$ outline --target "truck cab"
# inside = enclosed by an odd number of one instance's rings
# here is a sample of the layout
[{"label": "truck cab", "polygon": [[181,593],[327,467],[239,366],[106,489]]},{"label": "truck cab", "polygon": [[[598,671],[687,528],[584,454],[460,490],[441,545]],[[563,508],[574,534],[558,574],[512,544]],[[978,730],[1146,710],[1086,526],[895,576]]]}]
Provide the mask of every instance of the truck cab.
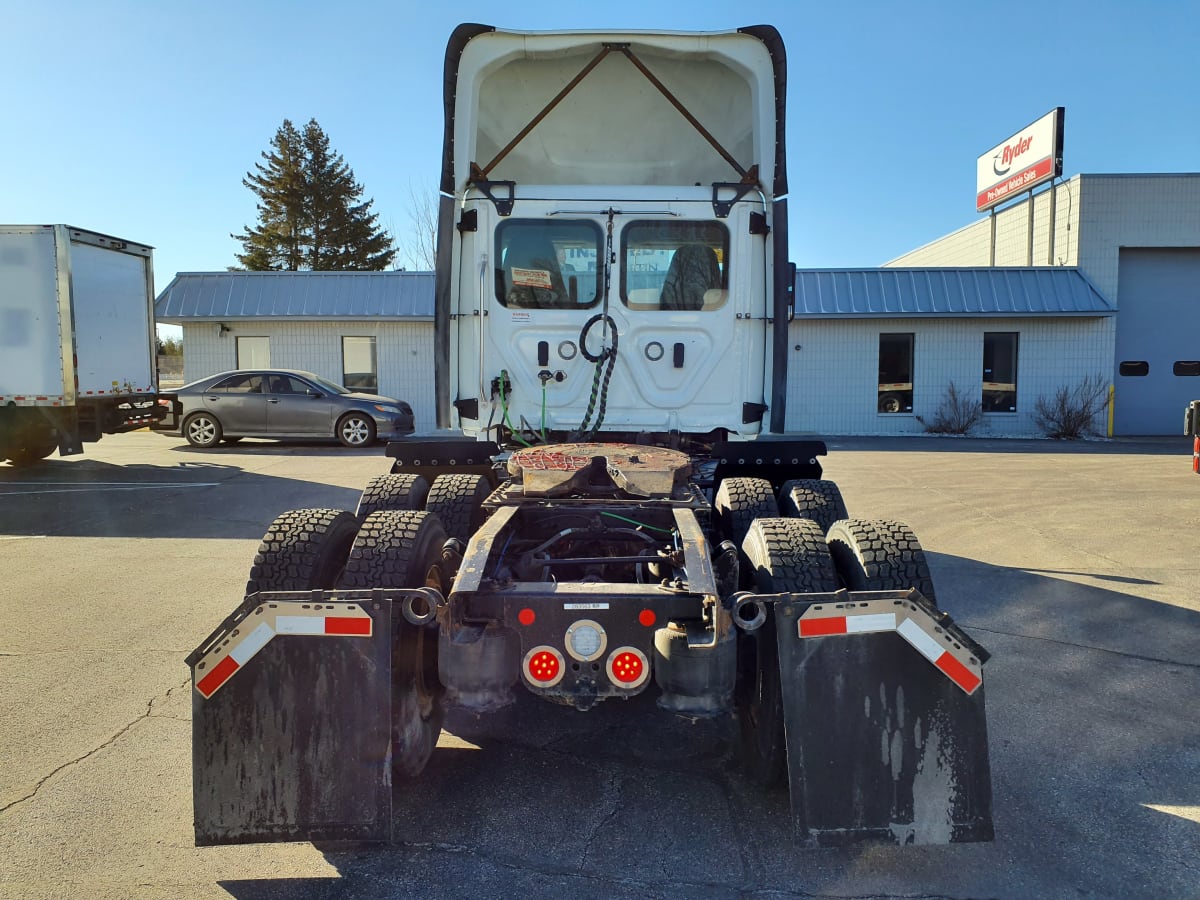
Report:
[{"label": "truck cab", "polygon": [[454,90],[447,98],[450,138],[443,168],[441,237],[447,264],[437,297],[445,328],[446,379],[439,387],[440,424],[489,440],[515,435],[519,442],[579,436],[755,436],[764,430],[770,397],[776,269],[785,266],[786,201],[773,195],[784,183],[777,107],[783,91],[772,58],[774,29],[706,35],[631,33],[513,33],[462,25],[450,43]]}]

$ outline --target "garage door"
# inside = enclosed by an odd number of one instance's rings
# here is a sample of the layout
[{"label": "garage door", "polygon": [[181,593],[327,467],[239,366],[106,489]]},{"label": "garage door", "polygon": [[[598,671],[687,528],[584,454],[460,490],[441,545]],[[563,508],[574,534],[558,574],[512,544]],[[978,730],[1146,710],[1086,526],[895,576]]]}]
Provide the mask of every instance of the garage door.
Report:
[{"label": "garage door", "polygon": [[1121,248],[1119,260],[1118,302],[1116,350],[1117,360],[1114,432],[1123,435],[1157,435],[1182,433],[1183,410],[1190,401],[1200,399],[1200,250]]}]

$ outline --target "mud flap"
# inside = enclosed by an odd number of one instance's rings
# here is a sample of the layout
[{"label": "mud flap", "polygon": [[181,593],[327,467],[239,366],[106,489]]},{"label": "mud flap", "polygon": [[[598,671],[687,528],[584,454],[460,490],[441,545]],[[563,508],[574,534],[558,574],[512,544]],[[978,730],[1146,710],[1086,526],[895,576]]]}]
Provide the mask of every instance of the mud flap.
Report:
[{"label": "mud flap", "polygon": [[991,791],[982,673],[988,653],[915,591],[829,594],[824,602],[809,595],[782,595],[775,604],[791,802],[798,838],[807,845],[829,846],[872,840],[909,845],[992,840]]},{"label": "mud flap", "polygon": [[401,613],[400,598],[408,592],[375,590],[253,594],[187,659],[193,674],[193,794],[196,846],[258,842],[322,840],[389,840],[392,820],[392,635]]}]

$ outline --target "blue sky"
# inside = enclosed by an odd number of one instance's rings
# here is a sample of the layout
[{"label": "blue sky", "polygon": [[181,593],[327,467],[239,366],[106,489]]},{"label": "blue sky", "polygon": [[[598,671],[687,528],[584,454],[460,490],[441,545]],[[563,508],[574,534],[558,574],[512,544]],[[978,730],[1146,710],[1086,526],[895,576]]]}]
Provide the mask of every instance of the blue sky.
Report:
[{"label": "blue sky", "polygon": [[1200,10],[1194,2],[851,2],[624,2],[394,3],[345,0],[341,3],[161,0],[157,2],[0,0],[0,57],[10,80],[0,107],[0,222],[67,223],[154,245],[158,291],[179,271],[223,270],[240,247],[229,235],[255,220],[254,196],[240,183],[285,117],[299,124],[316,117],[363,184],[383,223],[403,241],[412,192],[433,192],[440,164],[442,55],[452,28],[462,20],[528,30],[595,27],[718,30],[764,22],[780,29],[789,52],[788,135],[791,258],[802,267],[876,265],[974,221],[975,157],[1057,105],[1065,106],[1064,173],[1200,171]]}]

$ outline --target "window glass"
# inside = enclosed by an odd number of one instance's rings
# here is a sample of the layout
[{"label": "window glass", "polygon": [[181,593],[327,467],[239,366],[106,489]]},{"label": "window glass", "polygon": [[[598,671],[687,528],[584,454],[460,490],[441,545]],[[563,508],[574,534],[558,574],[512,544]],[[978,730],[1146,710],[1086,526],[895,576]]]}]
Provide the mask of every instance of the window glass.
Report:
[{"label": "window glass", "polygon": [[708,310],[723,307],[728,295],[728,231],[723,224],[715,222],[656,221],[632,221],[622,232],[621,300],[631,309],[660,310]]},{"label": "window glass", "polygon": [[268,392],[274,394],[305,394],[309,389],[309,385],[300,380],[282,373],[266,374],[266,383],[265,387]]},{"label": "window glass", "polygon": [[1016,412],[1018,345],[1018,333],[984,333],[982,385],[982,408],[984,412]]},{"label": "window glass", "polygon": [[496,230],[496,258],[498,262],[495,272],[496,294],[501,303],[512,308],[555,309],[572,309],[594,306],[599,300],[599,273],[601,254],[601,230],[596,223],[590,221],[556,220],[509,220],[502,223]]},{"label": "window glass", "polygon": [[1173,374],[1176,376],[1200,376],[1200,361],[1194,360],[1176,361],[1173,366]]},{"label": "window glass", "polygon": [[270,367],[270,346],[268,337],[244,337],[238,336],[236,342],[237,369],[260,368]]},{"label": "window glass", "polygon": [[216,392],[239,393],[261,393],[263,376],[257,373],[231,376],[214,385],[211,390]]},{"label": "window glass", "polygon": [[343,384],[352,391],[361,391],[374,393],[378,391],[378,373],[375,337],[344,336],[342,340],[343,358]]},{"label": "window glass", "polygon": [[1137,377],[1149,375],[1149,364],[1145,361],[1124,361],[1119,364],[1119,375],[1124,376]]},{"label": "window glass", "polygon": [[877,408],[880,413],[891,413],[912,412],[913,394],[913,356],[914,334],[879,334],[879,355]]}]

